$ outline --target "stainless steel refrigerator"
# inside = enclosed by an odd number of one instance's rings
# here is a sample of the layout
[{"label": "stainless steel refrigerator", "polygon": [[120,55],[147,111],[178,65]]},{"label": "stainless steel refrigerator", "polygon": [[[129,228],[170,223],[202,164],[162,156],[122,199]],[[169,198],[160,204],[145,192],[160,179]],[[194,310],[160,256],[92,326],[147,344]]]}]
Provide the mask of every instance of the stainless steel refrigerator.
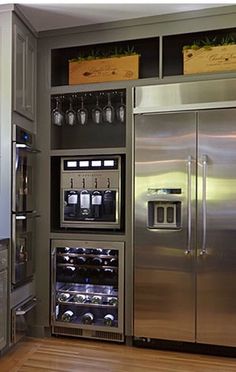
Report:
[{"label": "stainless steel refrigerator", "polygon": [[135,218],[134,229],[135,275],[134,298],[134,337],[143,338],[183,341],[230,346],[236,346],[236,108],[236,93],[235,82],[225,81],[219,82],[207,82],[204,89],[205,82],[181,84],[175,84],[167,86],[137,88],[136,95],[135,122]]}]

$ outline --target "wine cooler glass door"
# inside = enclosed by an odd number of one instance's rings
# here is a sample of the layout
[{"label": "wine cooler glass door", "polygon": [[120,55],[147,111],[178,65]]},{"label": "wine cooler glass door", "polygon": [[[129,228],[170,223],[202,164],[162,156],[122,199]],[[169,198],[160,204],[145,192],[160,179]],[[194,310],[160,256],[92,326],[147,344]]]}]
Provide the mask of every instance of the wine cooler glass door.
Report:
[{"label": "wine cooler glass door", "polygon": [[99,246],[94,242],[70,241],[53,241],[52,260],[52,306],[53,312],[52,314],[53,326],[59,325],[65,327],[70,327],[94,330],[103,330],[109,332],[114,332],[123,334],[123,289],[124,285],[123,258],[123,243],[110,242],[102,242]]}]

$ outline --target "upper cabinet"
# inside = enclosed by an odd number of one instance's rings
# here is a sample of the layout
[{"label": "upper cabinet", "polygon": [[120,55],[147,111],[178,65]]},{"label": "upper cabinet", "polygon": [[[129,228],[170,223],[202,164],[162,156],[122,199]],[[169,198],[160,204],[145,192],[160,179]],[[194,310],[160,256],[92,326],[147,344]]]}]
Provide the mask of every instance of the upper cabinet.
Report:
[{"label": "upper cabinet", "polygon": [[36,89],[36,40],[32,33],[25,27],[25,25],[15,18],[15,21],[13,27],[13,110],[19,114],[32,121],[35,121],[35,111]]}]

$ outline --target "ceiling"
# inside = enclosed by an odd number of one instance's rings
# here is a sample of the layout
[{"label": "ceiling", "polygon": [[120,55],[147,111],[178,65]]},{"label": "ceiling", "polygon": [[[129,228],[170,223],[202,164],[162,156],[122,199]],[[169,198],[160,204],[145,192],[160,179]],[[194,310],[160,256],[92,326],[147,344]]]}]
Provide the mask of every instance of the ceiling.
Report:
[{"label": "ceiling", "polygon": [[118,4],[114,3],[96,3],[92,4],[88,2],[87,4],[79,3],[53,3],[52,0],[50,4],[44,3],[34,4],[36,3],[26,3],[27,0],[23,3],[17,4],[36,31],[42,31],[55,29],[102,23],[136,18],[150,16],[168,14],[201,9],[223,6],[225,6],[225,3],[209,4],[160,4],[142,4],[122,3]]}]

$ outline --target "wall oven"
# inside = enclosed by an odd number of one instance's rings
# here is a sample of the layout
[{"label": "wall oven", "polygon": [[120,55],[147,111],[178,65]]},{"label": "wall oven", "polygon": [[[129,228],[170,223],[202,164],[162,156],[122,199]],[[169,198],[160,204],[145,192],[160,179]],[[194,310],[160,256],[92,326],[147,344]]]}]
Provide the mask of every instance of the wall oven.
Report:
[{"label": "wall oven", "polygon": [[12,271],[11,269],[12,283],[13,287],[19,286],[31,278],[32,278],[34,271],[33,257],[34,243],[34,229],[36,213],[34,199],[35,199],[34,190],[34,172],[36,160],[36,155],[39,151],[34,148],[34,135],[15,125],[14,124],[13,129],[12,158],[12,256]]},{"label": "wall oven", "polygon": [[117,155],[111,156],[75,157],[65,158],[61,158],[61,218],[60,216],[61,227],[107,229],[121,229],[121,215],[122,189],[121,156]]}]

